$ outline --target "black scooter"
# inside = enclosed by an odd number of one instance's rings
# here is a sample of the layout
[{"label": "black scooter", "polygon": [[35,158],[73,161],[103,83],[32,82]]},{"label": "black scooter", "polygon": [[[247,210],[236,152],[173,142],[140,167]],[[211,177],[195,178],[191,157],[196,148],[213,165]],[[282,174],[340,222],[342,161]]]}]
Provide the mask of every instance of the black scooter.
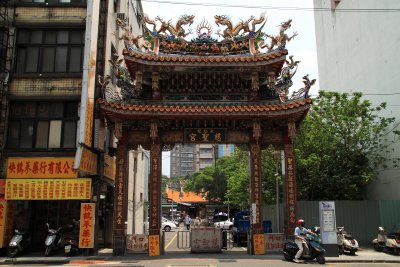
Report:
[{"label": "black scooter", "polygon": [[[316,241],[315,237],[311,235],[307,235],[306,237],[306,241],[308,245],[309,251],[309,255],[304,255],[304,251],[303,250],[303,254],[300,259],[300,260],[311,261],[315,259],[320,264],[324,264],[325,262],[325,258],[323,255],[326,251],[320,244],[320,243]],[[294,241],[290,240],[286,240],[284,244],[284,250],[283,248],[284,258],[288,261],[292,261],[294,258],[299,249],[297,245]]]},{"label": "black scooter", "polygon": [[7,250],[7,254],[8,256],[13,258],[21,254],[31,247],[31,237],[28,231],[21,231],[15,228],[14,233],[14,234],[11,239],[8,246]]},{"label": "black scooter", "polygon": [[72,224],[70,225],[69,226],[69,232],[65,234],[64,241],[64,251],[66,256],[71,256],[78,255],[81,253],[81,249],[79,247],[79,220],[73,220]]},{"label": "black scooter", "polygon": [[50,228],[48,223],[46,223],[46,224],[48,231],[45,241],[45,245],[46,247],[45,252],[45,256],[49,256],[51,254],[55,252],[62,247],[62,235],[61,233],[62,227],[59,227],[57,230],[53,229]]}]

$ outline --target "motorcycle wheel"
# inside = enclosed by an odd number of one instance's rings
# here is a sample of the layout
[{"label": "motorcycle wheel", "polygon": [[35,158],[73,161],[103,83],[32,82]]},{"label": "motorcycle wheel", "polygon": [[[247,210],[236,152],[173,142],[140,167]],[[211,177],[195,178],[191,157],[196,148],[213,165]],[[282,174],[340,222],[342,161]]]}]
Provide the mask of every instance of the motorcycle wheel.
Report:
[{"label": "motorcycle wheel", "polygon": [[379,252],[382,252],[383,250],[382,246],[378,245],[380,244],[375,243],[374,245],[374,249]]},{"label": "motorcycle wheel", "polygon": [[320,255],[316,256],[316,259],[319,264],[325,264],[325,260],[324,256]]},{"label": "motorcycle wheel", "polygon": [[8,247],[7,251],[7,255],[12,258],[16,257],[19,253],[19,248],[17,247]]},{"label": "motorcycle wheel", "polygon": [[357,251],[353,249],[351,250],[350,251],[350,255],[354,256],[356,252]]},{"label": "motorcycle wheel", "polygon": [[400,253],[400,249],[399,248],[395,248],[394,251],[394,255],[397,255],[397,257]]},{"label": "motorcycle wheel", "polygon": [[52,250],[52,246],[47,246],[45,252],[45,256],[49,256],[51,254]]},{"label": "motorcycle wheel", "polygon": [[293,259],[293,256],[290,255],[286,253],[284,253],[284,256],[285,260],[290,261],[294,260]]},{"label": "motorcycle wheel", "polygon": [[343,246],[339,246],[339,255],[340,255],[344,254],[344,250]]}]

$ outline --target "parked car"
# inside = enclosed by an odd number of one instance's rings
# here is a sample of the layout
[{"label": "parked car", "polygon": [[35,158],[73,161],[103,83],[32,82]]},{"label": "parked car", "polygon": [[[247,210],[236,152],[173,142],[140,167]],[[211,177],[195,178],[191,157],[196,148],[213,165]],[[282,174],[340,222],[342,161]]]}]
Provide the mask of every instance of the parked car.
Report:
[{"label": "parked car", "polygon": [[175,222],[167,219],[163,217],[162,218],[162,224],[161,229],[167,232],[168,232],[172,230],[176,230],[178,227]]},{"label": "parked car", "polygon": [[[162,216],[161,223],[162,221],[161,228],[161,229],[167,232],[178,229],[174,221],[169,220],[163,217]],[[145,222],[145,231],[148,235],[149,230],[149,221]]]},{"label": "parked car", "polygon": [[230,221],[228,215],[228,214],[220,212],[220,213],[214,215],[213,222],[214,220],[214,227],[221,228],[225,230],[231,230],[233,226],[233,222]]}]

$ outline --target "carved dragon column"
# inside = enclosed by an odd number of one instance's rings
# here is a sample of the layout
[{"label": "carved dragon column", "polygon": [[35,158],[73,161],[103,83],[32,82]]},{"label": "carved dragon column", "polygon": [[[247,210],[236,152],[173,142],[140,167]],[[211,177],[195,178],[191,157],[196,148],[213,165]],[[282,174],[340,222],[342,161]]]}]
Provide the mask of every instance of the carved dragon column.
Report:
[{"label": "carved dragon column", "polygon": [[160,139],[158,135],[157,122],[150,122],[150,137],[152,141],[150,152],[150,202],[149,215],[150,219],[149,224],[149,256],[158,256],[162,254],[161,233],[160,231],[161,227],[161,178],[162,162],[161,155],[162,157]]},{"label": "carved dragon column", "polygon": [[285,186],[284,188],[285,200],[284,226],[286,235],[293,235],[296,226],[297,214],[297,194],[295,162],[295,157],[293,140],[294,140],[296,133],[296,126],[294,121],[289,121],[287,126],[287,130],[284,135],[284,144],[285,166]]},{"label": "carved dragon column", "polygon": [[118,140],[116,159],[116,176],[115,181],[114,214],[113,244],[113,255],[124,255],[125,253],[126,246],[125,242],[126,238],[126,226],[125,222],[127,221],[127,201],[128,167],[128,143],[127,132],[123,130],[122,122],[116,122],[114,131],[115,135]]},{"label": "carved dragon column", "polygon": [[261,255],[265,254],[264,241],[264,236],[262,223],[263,219],[263,202],[262,198],[261,165],[261,150],[259,142],[261,135],[261,126],[259,120],[253,120],[253,126],[250,147],[250,166],[251,188],[251,201],[252,219],[251,226],[252,232],[251,236],[252,245],[250,250],[250,254]]}]

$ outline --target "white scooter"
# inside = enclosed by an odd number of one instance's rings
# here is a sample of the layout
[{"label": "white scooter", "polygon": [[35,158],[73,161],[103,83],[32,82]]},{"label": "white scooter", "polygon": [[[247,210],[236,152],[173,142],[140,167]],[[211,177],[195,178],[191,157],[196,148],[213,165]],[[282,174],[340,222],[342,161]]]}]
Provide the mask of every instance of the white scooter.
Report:
[{"label": "white scooter", "polygon": [[337,227],[337,237],[339,252],[339,254],[343,254],[346,251],[350,253],[351,255],[355,255],[359,248],[359,245],[356,239],[355,239],[345,231],[344,227]]},{"label": "white scooter", "polygon": [[378,236],[372,241],[374,246],[375,250],[380,252],[384,251],[384,250],[394,254],[395,255],[399,255],[400,253],[400,233],[392,233],[388,235],[387,235],[385,230],[383,227],[379,227],[378,230]]}]

